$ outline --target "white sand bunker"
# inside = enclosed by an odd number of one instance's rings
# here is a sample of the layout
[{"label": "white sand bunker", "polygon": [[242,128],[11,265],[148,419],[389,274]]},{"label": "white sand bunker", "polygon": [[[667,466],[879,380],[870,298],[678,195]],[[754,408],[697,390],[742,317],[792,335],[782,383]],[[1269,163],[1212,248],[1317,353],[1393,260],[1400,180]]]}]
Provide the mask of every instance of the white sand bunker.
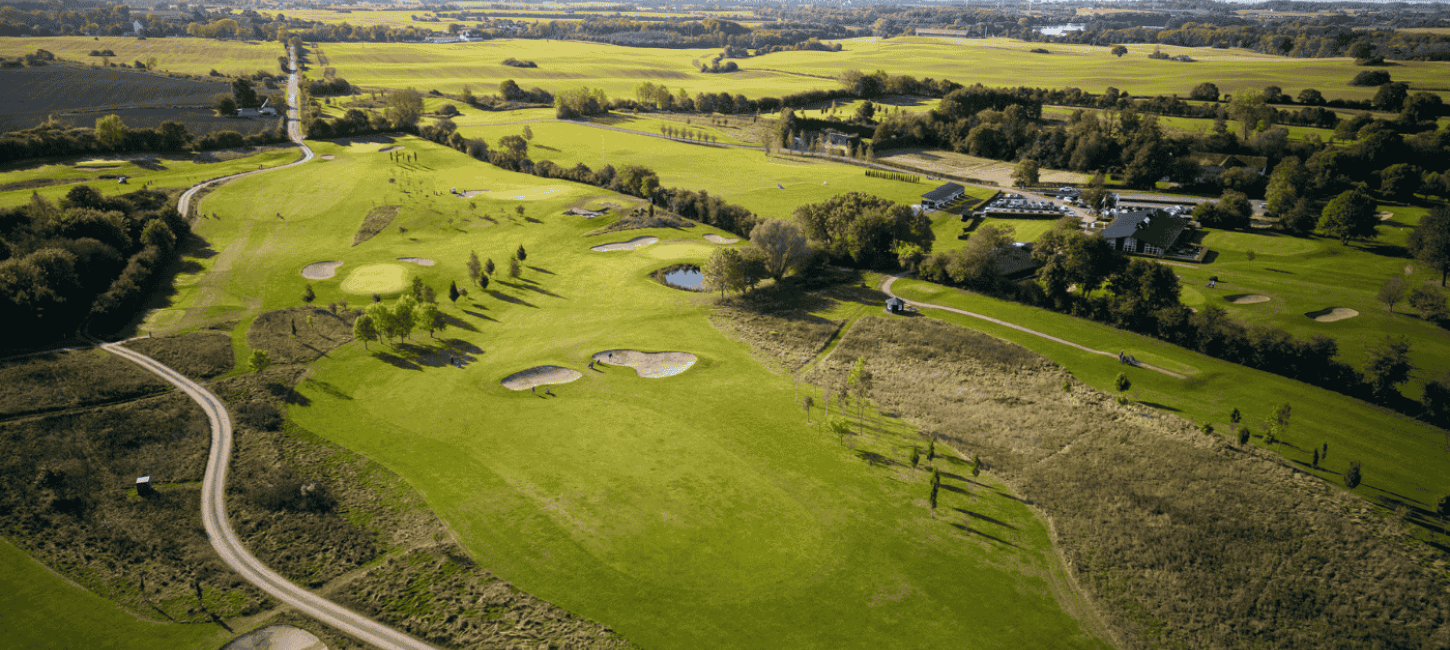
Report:
[{"label": "white sand bunker", "polygon": [[1256,304],[1270,301],[1270,297],[1257,294],[1236,294],[1234,295],[1226,296],[1225,300],[1237,305]]},{"label": "white sand bunker", "polygon": [[400,150],[403,148],[401,145],[395,145],[380,149],[378,153],[386,153],[395,151]]},{"label": "white sand bunker", "polygon": [[640,237],[624,242],[618,242],[594,246],[589,250],[599,252],[622,250],[634,250],[639,248],[657,243],[659,241],[658,237],[649,236],[647,237]]},{"label": "white sand bunker", "polygon": [[635,350],[616,349],[599,352],[592,356],[594,360],[605,364],[632,367],[639,376],[647,378],[662,378],[677,375],[687,370],[697,362],[697,356],[690,353],[674,351],[648,353]]},{"label": "white sand bunker", "polygon": [[487,190],[469,190],[457,194],[458,198],[464,199],[471,198],[489,191]]},{"label": "white sand bunker", "polygon": [[734,244],[740,240],[737,238],[728,238],[712,233],[704,235],[705,239],[713,243],[720,244]]},{"label": "white sand bunker", "polygon": [[1387,221],[1393,219],[1395,215],[1390,211],[1378,211],[1376,215],[1380,221]]},{"label": "white sand bunker", "polygon": [[572,369],[556,366],[538,366],[511,375],[500,381],[505,388],[516,391],[528,390],[538,386],[570,383],[582,377],[582,373]]},{"label": "white sand bunker", "polygon": [[1317,311],[1305,313],[1305,316],[1319,322],[1334,322],[1359,316],[1359,311],[1350,308],[1338,307],[1330,307]]},{"label": "white sand bunker", "polygon": [[315,280],[321,280],[333,278],[339,268],[345,263],[341,261],[323,261],[307,265],[301,272],[304,278]]},{"label": "white sand bunker", "polygon": [[421,266],[430,267],[436,264],[435,260],[429,258],[413,257],[401,257],[396,259],[403,262],[415,264]]},{"label": "white sand bunker", "polygon": [[225,645],[222,650],[326,650],[326,646],[315,636],[306,630],[286,625],[272,625],[244,634]]},{"label": "white sand bunker", "polygon": [[320,155],[320,159],[325,160],[331,160],[335,159],[335,155],[333,154],[325,154],[321,156]]}]

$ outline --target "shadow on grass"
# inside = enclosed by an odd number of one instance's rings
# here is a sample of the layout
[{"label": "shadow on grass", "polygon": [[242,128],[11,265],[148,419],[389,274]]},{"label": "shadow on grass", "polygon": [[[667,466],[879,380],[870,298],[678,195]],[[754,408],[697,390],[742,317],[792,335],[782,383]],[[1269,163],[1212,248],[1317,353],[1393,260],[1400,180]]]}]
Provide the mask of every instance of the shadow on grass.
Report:
[{"label": "shadow on grass", "polygon": [[475,332],[480,331],[471,324],[454,316],[445,314],[443,317],[445,323],[450,327],[454,327],[465,330]]},{"label": "shadow on grass", "polygon": [[490,289],[484,291],[496,299],[513,304],[534,308],[539,308],[535,305],[519,298],[505,294],[496,290]]},{"label": "shadow on grass", "polygon": [[970,515],[973,521],[984,521],[1013,530],[1017,530],[1017,527],[988,516],[972,511],[957,507],[953,509],[964,514]]},{"label": "shadow on grass", "polygon": [[464,313],[481,319],[486,320],[493,322],[499,322],[493,318],[482,313],[469,310],[465,309]]},{"label": "shadow on grass", "polygon": [[375,352],[371,355],[380,360],[388,363],[400,369],[409,370],[422,370],[422,367],[411,361],[388,352],[381,351]]},{"label": "shadow on grass", "polygon": [[336,399],[353,400],[351,396],[332,384],[327,382],[309,378],[303,380],[302,385],[308,387],[313,388]]},{"label": "shadow on grass", "polygon": [[1181,410],[1177,408],[1158,403],[1145,401],[1142,401],[1138,403],[1157,409],[1175,412],[1180,412]]},{"label": "shadow on grass", "polygon": [[533,271],[545,274],[555,275],[553,272],[548,270],[541,267],[531,266],[525,267]]}]

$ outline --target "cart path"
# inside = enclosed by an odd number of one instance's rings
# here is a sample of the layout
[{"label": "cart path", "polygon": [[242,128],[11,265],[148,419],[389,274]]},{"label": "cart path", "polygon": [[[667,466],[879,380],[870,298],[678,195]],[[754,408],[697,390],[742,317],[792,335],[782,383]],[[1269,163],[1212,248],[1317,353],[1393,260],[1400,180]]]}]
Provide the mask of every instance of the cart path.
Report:
[{"label": "cart path", "polygon": [[[890,290],[896,280],[901,279],[903,275],[891,275],[882,283],[881,290],[889,296],[898,298],[910,305],[920,308],[935,309],[963,315],[982,320],[1013,329],[1087,352],[1112,357],[1117,357],[1114,353],[1095,349],[1080,344],[1047,334],[1013,323],[992,317],[956,308],[935,304],[918,302],[899,296]],[[1154,371],[1178,379],[1188,379],[1185,375],[1143,362],[1137,362],[1136,367]]]},{"label": "cart path", "polygon": [[[198,404],[209,419],[212,439],[202,486],[201,505],[204,528],[213,548],[231,569],[272,597],[315,619],[382,650],[436,650],[432,646],[332,602],[295,584],[268,568],[247,550],[230,525],[225,504],[227,474],[233,443],[233,425],[225,406],[215,394],[173,369],[145,355],[123,346],[123,342],[107,343],[96,341],[102,349],[128,360],[174,385]],[[223,183],[236,178],[288,168],[313,160],[313,152],[303,141],[296,107],[298,86],[296,51],[291,52],[293,70],[288,87],[288,130],[290,138],[302,148],[304,157],[291,164],[223,177],[204,182],[186,191],[179,208],[184,216],[191,198],[202,188]]]}]

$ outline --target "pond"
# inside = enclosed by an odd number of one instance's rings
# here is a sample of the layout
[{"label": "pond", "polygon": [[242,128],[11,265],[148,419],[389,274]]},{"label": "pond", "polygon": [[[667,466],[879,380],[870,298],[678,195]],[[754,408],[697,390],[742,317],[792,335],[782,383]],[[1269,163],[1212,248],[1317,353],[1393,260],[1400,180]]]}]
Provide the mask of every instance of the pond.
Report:
[{"label": "pond", "polygon": [[1065,24],[1061,25],[1057,25],[1038,28],[1041,34],[1049,36],[1059,36],[1071,31],[1083,31],[1086,26],[1079,24]]},{"label": "pond", "polygon": [[666,285],[676,288],[697,291],[703,290],[704,279],[701,270],[696,266],[684,266],[668,272],[663,276],[663,280]]}]

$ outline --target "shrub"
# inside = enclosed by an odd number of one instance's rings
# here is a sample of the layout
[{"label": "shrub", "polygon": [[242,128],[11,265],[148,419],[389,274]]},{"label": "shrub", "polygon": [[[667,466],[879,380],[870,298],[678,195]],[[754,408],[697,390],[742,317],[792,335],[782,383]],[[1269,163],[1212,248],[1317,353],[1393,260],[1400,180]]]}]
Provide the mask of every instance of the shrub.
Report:
[{"label": "shrub", "polygon": [[1391,83],[1391,77],[1388,71],[1380,70],[1367,70],[1358,73],[1351,81],[1349,85],[1365,87],[1373,87]]}]

